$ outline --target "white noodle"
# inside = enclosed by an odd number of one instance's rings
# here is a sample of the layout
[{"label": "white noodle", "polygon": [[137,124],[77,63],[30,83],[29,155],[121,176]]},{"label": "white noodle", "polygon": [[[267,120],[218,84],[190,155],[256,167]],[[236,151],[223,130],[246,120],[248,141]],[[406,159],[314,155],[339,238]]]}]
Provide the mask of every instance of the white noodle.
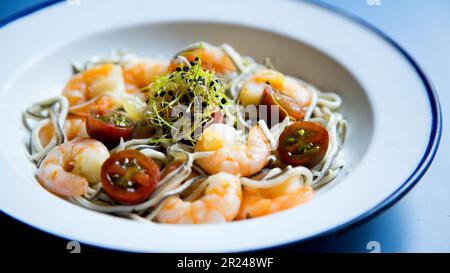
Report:
[{"label": "white noodle", "polygon": [[336,109],[340,107],[342,103],[342,100],[340,96],[334,93],[329,92],[327,93],[321,93],[318,98],[317,104],[320,106],[326,106],[327,108],[335,110]]},{"label": "white noodle", "polygon": [[265,136],[268,141],[269,141],[272,151],[276,150],[277,146],[277,142],[273,137],[268,127],[267,126],[266,122],[264,120],[260,120],[259,119],[258,124],[261,130]]},{"label": "white noodle", "polygon": [[288,170],[283,174],[271,179],[264,180],[254,180],[247,178],[241,178],[241,182],[244,186],[252,188],[271,188],[276,186],[284,182],[289,178],[294,177],[292,176],[297,176],[302,179],[304,185],[311,185],[313,178],[313,176],[310,170],[304,167],[300,166],[299,167],[295,167]]}]

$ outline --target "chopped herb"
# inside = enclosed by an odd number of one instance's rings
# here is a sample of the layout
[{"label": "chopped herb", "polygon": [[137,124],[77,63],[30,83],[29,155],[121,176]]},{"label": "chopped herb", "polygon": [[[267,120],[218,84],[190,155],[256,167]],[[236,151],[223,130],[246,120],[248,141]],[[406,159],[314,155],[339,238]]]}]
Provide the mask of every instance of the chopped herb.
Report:
[{"label": "chopped herb", "polygon": [[290,137],[285,140],[289,143],[296,141],[295,140],[295,138],[294,137]]}]

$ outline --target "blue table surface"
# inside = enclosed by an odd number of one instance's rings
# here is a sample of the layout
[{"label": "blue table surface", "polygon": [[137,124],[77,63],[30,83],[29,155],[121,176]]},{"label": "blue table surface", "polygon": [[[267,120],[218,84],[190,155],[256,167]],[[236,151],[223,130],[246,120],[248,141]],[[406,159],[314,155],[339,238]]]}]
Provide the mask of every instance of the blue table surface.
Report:
[{"label": "blue table surface", "polygon": [[[433,82],[438,92],[443,112],[444,127],[440,146],[435,159],[429,170],[422,179],[403,199],[380,215],[365,223],[344,232],[325,237],[300,246],[291,246],[288,250],[310,251],[367,252],[367,242],[374,241],[380,242],[381,252],[450,252],[450,180],[446,171],[450,165],[450,136],[447,132],[447,116],[450,104],[450,0],[415,1],[405,0],[324,0],[323,2],[339,7],[352,13],[375,25],[395,40],[413,56],[425,71]],[[45,1],[41,0],[0,0],[0,20],[5,18],[23,9]],[[369,3],[378,1],[381,5],[369,5]]]}]

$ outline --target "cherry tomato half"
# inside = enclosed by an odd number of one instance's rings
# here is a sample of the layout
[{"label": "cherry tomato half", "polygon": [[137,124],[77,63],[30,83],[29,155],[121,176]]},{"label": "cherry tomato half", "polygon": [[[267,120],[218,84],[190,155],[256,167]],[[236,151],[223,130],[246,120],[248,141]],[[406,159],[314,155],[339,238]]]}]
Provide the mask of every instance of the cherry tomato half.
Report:
[{"label": "cherry tomato half", "polygon": [[[295,100],[290,97],[278,92],[273,90],[269,85],[266,85],[263,92],[262,101],[261,105],[273,106],[277,106],[279,111],[279,121],[283,120],[287,116],[289,116],[296,121],[302,119],[304,116],[304,111],[303,107],[298,104]],[[268,113],[268,120],[271,120],[271,115],[270,117],[271,110],[269,106]],[[277,122],[269,122],[273,124]]]},{"label": "cherry tomato half", "polygon": [[313,122],[301,121],[303,122],[296,122],[285,129],[280,136],[279,141],[279,145],[277,151],[282,161],[288,164],[295,166],[301,165],[306,167],[311,168],[318,164],[324,157],[328,148],[329,138],[328,131],[322,126]]},{"label": "cherry tomato half", "polygon": [[108,148],[112,148],[118,145],[122,137],[124,141],[129,139],[133,133],[134,123],[126,115],[116,111],[112,111],[92,110],[89,114],[87,119],[86,126],[87,132],[90,137],[98,140],[105,144]]},{"label": "cherry tomato half", "polygon": [[135,139],[144,139],[153,137],[156,133],[156,128],[148,123],[148,122],[144,120],[136,123],[132,134],[132,138]]},{"label": "cherry tomato half", "polygon": [[169,163],[168,163],[161,172],[161,179],[163,179],[169,174],[176,170],[176,169],[180,167],[183,162],[181,161],[173,161]]},{"label": "cherry tomato half", "polygon": [[[183,161],[177,160],[176,160],[167,164],[161,171],[161,180],[165,178],[168,175],[180,167],[183,163]],[[192,170],[191,174],[186,178],[186,180],[190,179],[199,175],[198,171]]]},{"label": "cherry tomato half", "polygon": [[101,170],[101,183],[106,194],[116,201],[122,204],[137,204],[143,202],[151,195],[160,179],[160,171],[158,166],[152,159],[147,157],[139,151],[131,149],[129,149],[114,154],[103,163]]}]

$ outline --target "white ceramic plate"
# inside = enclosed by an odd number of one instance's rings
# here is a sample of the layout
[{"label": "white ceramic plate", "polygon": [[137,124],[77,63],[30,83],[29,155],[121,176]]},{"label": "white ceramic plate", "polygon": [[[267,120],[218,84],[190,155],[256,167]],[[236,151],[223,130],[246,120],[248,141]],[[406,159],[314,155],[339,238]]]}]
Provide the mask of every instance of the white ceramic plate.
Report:
[{"label": "white ceramic plate", "polygon": [[[423,73],[409,56],[391,40],[365,23],[323,7],[304,2],[262,0],[254,1],[131,1],[81,0],[79,5],[69,5],[65,2],[41,6],[39,11],[29,10],[15,17],[25,16],[12,22],[4,22],[0,32],[0,84],[0,122],[3,132],[0,136],[1,210],[15,218],[37,228],[59,236],[102,247],[132,251],[171,252],[245,251],[266,248],[305,240],[355,224],[395,202],[417,182],[431,162],[439,141],[441,122],[439,106],[436,95]],[[239,51],[261,60],[268,55],[280,70],[300,77],[326,90],[332,90],[342,95],[344,102],[342,110],[349,122],[349,131],[344,150],[348,163],[344,174],[335,182],[320,190],[312,201],[304,205],[271,216],[225,224],[199,225],[176,225],[144,224],[87,210],[72,204],[47,192],[33,178],[35,169],[25,156],[26,133],[21,122],[21,111],[30,104],[59,93],[70,74],[70,61],[80,60],[115,49],[124,49],[148,57],[168,57],[179,48],[197,40],[204,40],[214,44],[229,43]]]}]

